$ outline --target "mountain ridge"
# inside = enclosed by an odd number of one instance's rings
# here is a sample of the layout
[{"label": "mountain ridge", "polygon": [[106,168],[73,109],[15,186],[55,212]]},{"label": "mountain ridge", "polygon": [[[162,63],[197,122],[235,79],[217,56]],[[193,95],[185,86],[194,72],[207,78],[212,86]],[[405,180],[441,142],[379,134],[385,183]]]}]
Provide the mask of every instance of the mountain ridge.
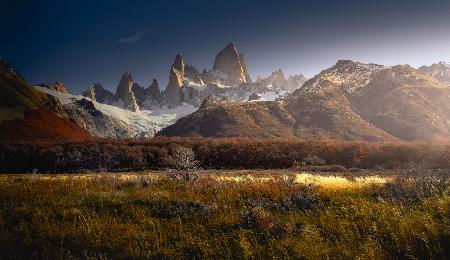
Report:
[{"label": "mountain ridge", "polygon": [[[375,64],[366,64],[345,60],[340,60],[333,66],[322,71],[284,99],[278,102],[280,108],[293,118],[292,124],[288,125],[281,123],[275,126],[284,137],[293,136],[309,139],[319,139],[328,138],[332,139],[378,141],[411,140],[433,140],[437,137],[450,138],[450,86],[420,71],[406,65],[401,65],[389,67]],[[216,104],[213,109],[201,109],[156,134],[159,135],[177,136],[194,135],[205,135],[200,131],[196,132],[189,126],[205,124],[216,125],[217,133],[209,132],[207,136],[253,136],[247,133],[252,130],[244,123],[239,131],[233,130],[225,133],[223,129],[233,129],[234,122],[255,121],[262,116],[253,112],[241,114],[249,108],[242,104]],[[226,111],[228,120],[220,120],[212,121],[214,111]],[[271,131],[264,132],[256,131],[257,135],[261,137],[270,136]],[[233,110],[227,109],[231,106]]]}]

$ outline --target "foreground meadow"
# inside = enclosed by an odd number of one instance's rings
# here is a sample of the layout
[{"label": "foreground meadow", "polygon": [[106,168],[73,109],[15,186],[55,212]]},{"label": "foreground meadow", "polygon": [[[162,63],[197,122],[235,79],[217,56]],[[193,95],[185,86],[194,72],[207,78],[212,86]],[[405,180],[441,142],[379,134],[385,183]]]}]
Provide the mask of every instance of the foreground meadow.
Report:
[{"label": "foreground meadow", "polygon": [[395,174],[362,174],[358,176],[333,174],[311,174],[303,172],[281,171],[236,171],[232,172],[216,171],[204,171],[197,179],[188,181],[169,177],[163,172],[127,174],[56,175],[0,175],[0,258],[118,258],[122,257],[179,258],[300,258],[315,259],[328,257],[373,259],[388,258],[447,258],[450,254],[450,204],[448,172],[422,176]]}]

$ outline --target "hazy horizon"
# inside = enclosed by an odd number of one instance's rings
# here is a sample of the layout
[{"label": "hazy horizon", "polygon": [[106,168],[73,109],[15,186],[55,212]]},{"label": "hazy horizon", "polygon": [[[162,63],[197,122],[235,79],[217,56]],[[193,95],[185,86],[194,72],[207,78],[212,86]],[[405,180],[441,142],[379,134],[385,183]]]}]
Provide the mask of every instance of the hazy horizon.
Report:
[{"label": "hazy horizon", "polygon": [[243,53],[252,79],[258,76],[267,76],[276,69],[283,69],[286,75],[302,73],[310,77],[342,59],[387,65],[406,64],[416,67],[450,59],[450,18],[450,2],[441,0],[423,1],[339,1],[317,1],[246,1],[242,3],[238,1],[215,2],[199,1],[192,3],[181,1],[162,2],[128,1],[97,1],[93,3],[86,1],[59,2],[55,1],[20,1],[8,4],[0,13],[3,24],[9,24],[0,29],[4,38],[0,43],[0,56],[16,68],[32,84],[62,81],[75,93],[81,93],[91,82],[100,82],[108,89],[114,91],[125,69],[131,72],[135,81],[143,86],[148,86],[153,78],[157,78],[162,89],[166,87],[170,67],[177,53],[182,52],[186,62],[195,66],[200,70],[212,68],[215,55],[230,42],[234,42],[240,53]]}]

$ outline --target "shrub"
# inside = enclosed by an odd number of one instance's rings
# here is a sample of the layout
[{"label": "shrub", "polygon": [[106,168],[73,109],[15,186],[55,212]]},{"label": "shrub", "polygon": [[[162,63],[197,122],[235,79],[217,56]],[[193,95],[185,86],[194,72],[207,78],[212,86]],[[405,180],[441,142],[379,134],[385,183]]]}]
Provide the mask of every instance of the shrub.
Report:
[{"label": "shrub", "polygon": [[171,155],[168,159],[169,170],[167,171],[172,178],[181,178],[186,181],[195,180],[198,178],[198,174],[197,170],[200,162],[196,159],[194,151],[190,148],[185,147],[176,145],[171,147]]},{"label": "shrub", "polygon": [[384,186],[384,190],[378,191],[374,194],[377,196],[383,196],[395,200],[409,203],[413,202],[417,202],[430,197],[446,195],[450,192],[449,188],[450,186],[450,172],[448,169],[442,170],[432,170],[421,164],[409,164],[408,168],[400,170],[400,175],[391,182],[389,182]]}]

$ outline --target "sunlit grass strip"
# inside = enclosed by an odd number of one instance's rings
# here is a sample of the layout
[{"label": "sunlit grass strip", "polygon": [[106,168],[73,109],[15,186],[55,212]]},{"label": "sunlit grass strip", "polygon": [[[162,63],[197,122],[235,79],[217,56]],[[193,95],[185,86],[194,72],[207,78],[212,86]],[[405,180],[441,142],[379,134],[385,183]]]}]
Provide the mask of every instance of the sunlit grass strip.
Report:
[{"label": "sunlit grass strip", "polygon": [[307,173],[296,174],[295,182],[305,184],[313,184],[318,185],[326,189],[348,189],[361,188],[368,187],[374,185],[381,185],[386,183],[392,180],[392,178],[376,176],[356,177],[352,180],[348,178],[340,176],[336,176],[328,175],[330,176],[315,175]]},{"label": "sunlit grass strip", "polygon": [[[393,179],[390,177],[381,177],[376,175],[350,178],[341,176],[331,175],[324,175],[314,174],[303,172],[304,173],[295,174],[293,179],[296,183],[305,184],[312,184],[320,186],[326,189],[348,189],[361,188],[368,187],[374,185],[381,185],[387,183]],[[277,176],[255,176],[251,174],[246,175],[235,176],[229,175],[223,175],[215,176],[214,179],[218,181],[225,181],[248,182],[266,182],[281,179],[285,181],[290,179],[291,176],[285,174]]]}]

